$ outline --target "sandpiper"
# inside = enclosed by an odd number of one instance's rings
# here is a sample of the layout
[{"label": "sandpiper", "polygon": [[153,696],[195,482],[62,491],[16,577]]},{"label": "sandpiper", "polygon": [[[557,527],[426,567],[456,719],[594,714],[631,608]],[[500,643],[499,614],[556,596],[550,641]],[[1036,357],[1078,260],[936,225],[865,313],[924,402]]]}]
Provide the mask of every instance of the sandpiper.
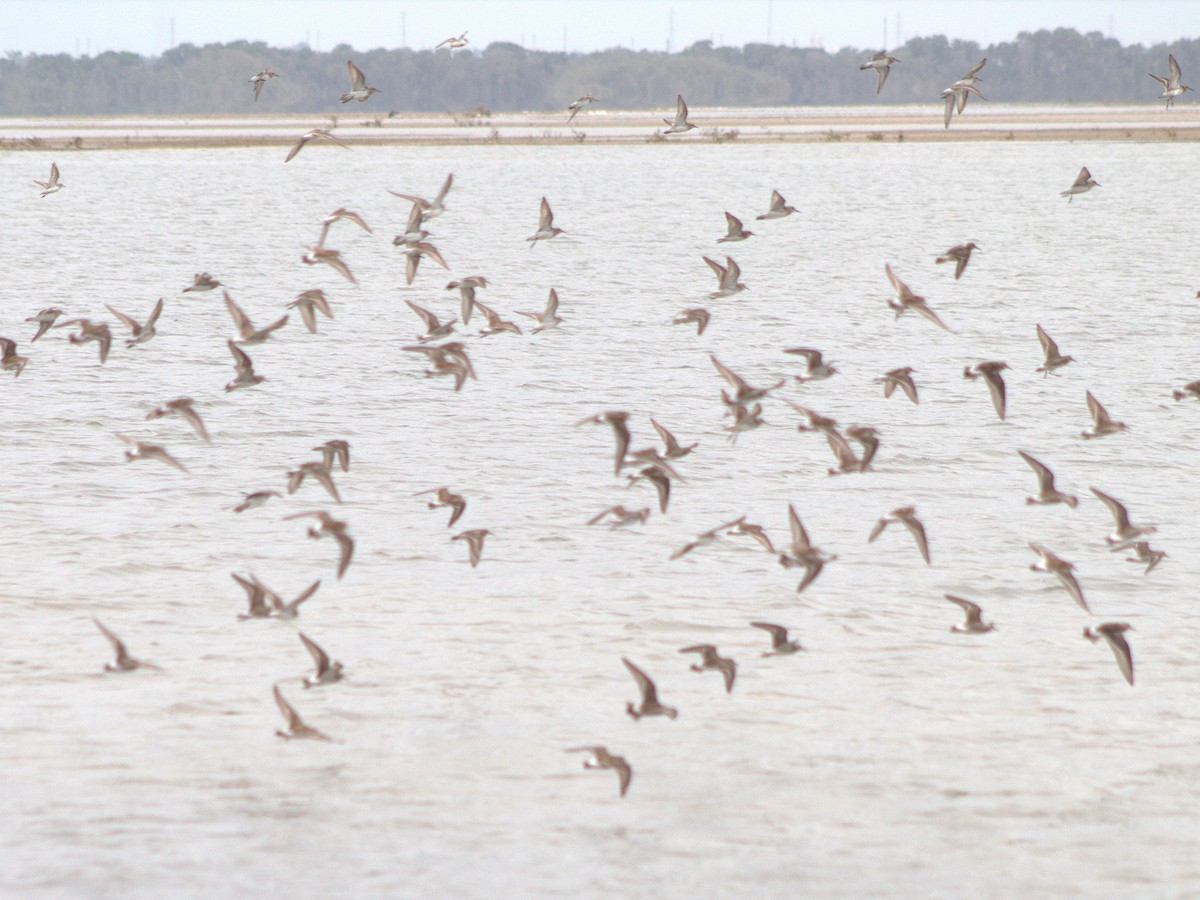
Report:
[{"label": "sandpiper", "polygon": [[367,86],[364,73],[349,60],[347,64],[351,87],[350,92],[340,95],[340,102],[346,103],[352,100],[356,100],[361,103],[366,101],[373,93],[379,92],[377,88]]},{"label": "sandpiper", "polygon": [[688,108],[682,95],[677,95],[677,111],[674,121],[667,119],[661,120],[670,127],[660,133],[666,135],[680,133],[685,133],[690,130],[699,127],[688,122]]},{"label": "sandpiper", "polygon": [[1166,109],[1171,108],[1174,99],[1192,88],[1181,83],[1181,70],[1172,53],[1168,56],[1169,75],[1167,77],[1150,74],[1149,76],[1160,82],[1165,91],[1156,99],[1166,99]]},{"label": "sandpiper", "polygon": [[650,507],[644,507],[637,510],[629,510],[621,504],[607,508],[587,521],[587,525],[594,525],[608,518],[608,525],[613,529],[627,527],[637,524],[644,524],[651,512]]},{"label": "sandpiper", "polygon": [[813,545],[793,505],[788,503],[788,516],[791,539],[791,544],[788,552],[780,554],[778,558],[780,563],[784,568],[803,567],[806,571],[796,590],[799,594],[814,581],[823,569],[826,562],[836,560],[836,556],[828,554]]},{"label": "sandpiper", "polygon": [[874,69],[877,74],[877,95],[879,94],[889,75],[891,65],[901,61],[891,56],[885,51],[880,51],[873,54],[869,61],[859,65],[859,71]]},{"label": "sandpiper", "polygon": [[664,444],[665,454],[668,459],[678,459],[690,454],[694,448],[699,445],[697,441],[683,447],[671,432],[651,417],[650,422]]},{"label": "sandpiper", "polygon": [[1030,505],[1048,505],[1062,503],[1073,509],[1079,504],[1077,497],[1058,491],[1055,487],[1055,478],[1053,472],[1045,465],[1026,452],[1018,450],[1018,453],[1035,472],[1038,482],[1038,497],[1026,497],[1026,503]]},{"label": "sandpiper", "polygon": [[1035,371],[1043,372],[1045,377],[1052,373],[1056,369],[1066,365],[1073,360],[1073,357],[1062,355],[1057,344],[1045,331],[1040,324],[1036,325],[1037,336],[1045,358],[1043,365]]},{"label": "sandpiper", "polygon": [[300,739],[313,739],[327,741],[333,740],[320,731],[306,724],[280,691],[278,685],[273,685],[273,692],[275,701],[287,724],[287,731],[276,730],[275,734],[285,740]]},{"label": "sandpiper", "polygon": [[662,469],[655,466],[647,466],[639,471],[637,475],[627,476],[630,486],[642,480],[648,481],[654,485],[657,493],[660,511],[665,514],[668,506],[671,490],[671,482],[669,477]]},{"label": "sandpiper", "polygon": [[1029,546],[1041,557],[1040,561],[1030,566],[1031,570],[1053,574],[1081,608],[1090,613],[1080,585],[1073,573],[1074,565],[1058,556],[1043,546],[1029,541]]},{"label": "sandpiper", "polygon": [[796,211],[794,207],[787,204],[778,190],[773,190],[771,196],[769,209],[767,213],[756,216],[756,220],[767,220],[785,217]]},{"label": "sandpiper", "polygon": [[417,273],[421,259],[426,256],[445,269],[449,268],[439,250],[432,244],[426,241],[420,241],[406,247],[403,251],[406,255],[406,283],[411,285]]},{"label": "sandpiper", "polygon": [[[419,228],[421,220],[435,218],[445,212],[445,200],[453,184],[453,173],[449,173],[435,197],[432,201],[420,196],[401,193],[389,190],[392,195],[411,201],[419,211],[420,217],[416,223]],[[410,212],[409,228],[413,225]]]},{"label": "sandpiper", "polygon": [[487,320],[486,326],[479,331],[480,337],[504,332],[516,334],[522,334],[521,329],[512,320],[505,320],[493,309],[486,305],[476,301],[475,305],[484,315]]},{"label": "sandpiper", "polygon": [[253,86],[255,103],[258,99],[264,84],[271,78],[278,77],[277,74],[268,68],[265,68],[253,76],[248,80]]},{"label": "sandpiper", "polygon": [[570,114],[568,120],[569,125],[578,113],[589,104],[595,102],[596,98],[589,92],[583,95],[573,102],[567,108]]},{"label": "sandpiper", "polygon": [[132,336],[126,340],[126,346],[129,347],[146,342],[153,338],[156,334],[155,324],[163,310],[164,300],[160,297],[144,325],[127,315],[106,304],[106,308],[131,330]]},{"label": "sandpiper", "polygon": [[770,635],[772,640],[772,647],[771,651],[761,654],[765,657],[777,655],[790,655],[804,649],[797,640],[788,641],[788,628],[776,624],[764,622],[750,622],[749,624],[753,627],[767,631]]},{"label": "sandpiper", "polygon": [[1086,392],[1086,399],[1089,412],[1093,419],[1093,427],[1081,432],[1081,436],[1086,439],[1093,438],[1128,430],[1126,423],[1113,421],[1107,411],[1093,395],[1090,390]]},{"label": "sandpiper", "polygon": [[824,361],[822,351],[811,348],[796,347],[794,348],[785,348],[783,352],[804,357],[806,364],[806,372],[794,376],[797,381],[803,382],[828,379],[837,373],[837,369]]},{"label": "sandpiper", "polygon": [[1200,380],[1196,380],[1184,385],[1181,389],[1175,389],[1172,393],[1173,398],[1177,401],[1189,398],[1193,398],[1200,399]]},{"label": "sandpiper", "polygon": [[617,772],[619,779],[619,788],[621,798],[625,796],[632,779],[632,769],[624,757],[609,753],[605,747],[600,745],[594,745],[569,748],[564,752],[572,753],[579,752],[587,752],[591,754],[591,758],[585,760],[582,766],[586,769],[611,769]]},{"label": "sandpiper", "polygon": [[192,292],[205,292],[213,290],[218,287],[224,287],[223,283],[216,279],[206,272],[196,273],[193,278],[193,284],[188,287],[183,289],[183,293]]},{"label": "sandpiper", "polygon": [[531,318],[537,323],[531,332],[536,333],[545,330],[555,328],[564,321],[558,315],[559,298],[556,289],[551,288],[544,310],[540,313],[517,311],[521,315]]},{"label": "sandpiper", "polygon": [[324,488],[337,503],[342,502],[329,470],[321,462],[305,462],[293,470],[287,471],[288,478],[287,491],[289,495],[294,493],[301,485],[306,477],[311,476]]},{"label": "sandpiper", "polygon": [[769,387],[763,388],[753,388],[743,379],[719,361],[714,355],[710,353],[710,359],[720,375],[735,389],[736,393],[734,398],[737,403],[743,404],[764,398],[773,391],[781,387],[786,383],[786,379],[781,379]]},{"label": "sandpiper", "polygon": [[677,709],[666,706],[659,702],[655,684],[642,670],[626,658],[622,657],[622,661],[637,683],[641,697],[640,705],[636,705],[632,702],[627,702],[626,709],[627,713],[636,721],[642,717],[663,715],[672,720],[676,718],[678,714]]},{"label": "sandpiper", "polygon": [[1094,643],[1103,638],[1111,648],[1121,673],[1129,685],[1134,686],[1134,675],[1131,649],[1124,635],[1125,631],[1132,630],[1132,626],[1127,623],[1111,622],[1106,622],[1097,626],[1094,630],[1088,627],[1083,628],[1083,636]]},{"label": "sandpiper", "polygon": [[863,447],[863,453],[859,461],[859,471],[867,471],[876,454],[881,443],[878,436],[879,432],[872,426],[851,426],[846,429],[845,433],[847,437],[856,441]]},{"label": "sandpiper", "polygon": [[443,324],[433,312],[407,299],[406,303],[421,319],[425,329],[424,333],[417,336],[418,341],[423,342],[442,339],[454,332],[454,323],[458,321],[456,317]]},{"label": "sandpiper", "polygon": [[328,536],[333,537],[339,547],[340,556],[337,574],[337,579],[341,579],[350,564],[356,544],[346,531],[347,522],[336,519],[323,510],[317,510],[298,513],[285,516],[284,520],[291,520],[311,516],[317,518],[320,524],[317,528],[310,527],[307,532],[308,536],[313,539],[318,539]]},{"label": "sandpiper", "polygon": [[981,377],[985,380],[990,393],[994,408],[1000,420],[1004,421],[1006,410],[1006,386],[1000,372],[1008,368],[1007,363],[1000,361],[986,361],[975,365],[964,367],[963,375],[965,379],[974,380]]},{"label": "sandpiper", "polygon": [[267,340],[274,331],[286,324],[288,318],[286,314],[271,324],[261,329],[255,329],[250,319],[232,298],[227,291],[223,291],[224,301],[238,331],[241,338],[234,343],[248,346],[261,344]]},{"label": "sandpiper", "polygon": [[449,37],[436,45],[434,49],[439,49],[443,46],[447,47],[451,50],[459,49],[466,46],[470,41],[466,38],[467,31],[464,31],[461,35]]},{"label": "sandpiper", "polygon": [[311,584],[291,601],[285,603],[279,595],[273,591],[264,587],[264,592],[272,607],[271,616],[275,618],[286,619],[294,619],[298,617],[300,605],[312,597],[321,585],[321,581],[317,580]]},{"label": "sandpiper", "polygon": [[66,185],[60,181],[60,174],[56,163],[52,163],[50,174],[48,181],[39,181],[35,179],[33,182],[44,189],[40,195],[43,198],[62,189]]},{"label": "sandpiper", "polygon": [[672,324],[695,324],[697,327],[697,336],[703,334],[710,320],[711,315],[707,309],[701,308],[690,308],[686,309],[672,320]]},{"label": "sandpiper", "polygon": [[312,333],[317,333],[316,311],[320,311],[326,318],[333,318],[332,309],[323,291],[319,289],[303,291],[295,300],[287,304],[288,308],[293,308],[298,310],[307,329]]},{"label": "sandpiper", "polygon": [[432,493],[436,494],[435,500],[427,503],[428,509],[451,508],[451,514],[446,527],[452,527],[458,520],[466,509],[467,501],[460,495],[451,491],[448,487],[441,487],[431,490],[418,492],[418,495]]},{"label": "sandpiper", "polygon": [[350,445],[348,441],[341,439],[331,439],[316,447],[311,450],[321,453],[322,459],[321,463],[328,471],[333,472],[335,464],[339,466],[343,472],[348,472],[350,464]]},{"label": "sandpiper", "polygon": [[492,533],[487,529],[472,529],[453,536],[452,541],[462,540],[467,542],[469,551],[469,560],[472,568],[476,568],[481,559],[485,538]]},{"label": "sandpiper", "polygon": [[309,265],[323,263],[328,265],[352,283],[357,284],[357,281],[345,262],[341,258],[340,251],[314,245],[307,248],[308,252],[301,256],[301,261]]},{"label": "sandpiper", "polygon": [[882,383],[884,387],[884,393],[885,399],[892,395],[896,387],[900,387],[909,400],[915,404],[919,403],[917,386],[911,376],[915,370],[908,366],[891,370],[882,377],[874,379],[875,383]]},{"label": "sandpiper", "polygon": [[133,450],[126,450],[125,455],[127,462],[143,459],[156,459],[187,473],[188,469],[160,445],[139,441],[122,433],[115,433],[121,440],[132,446]]},{"label": "sandpiper", "polygon": [[361,215],[344,207],[339,207],[322,220],[322,229],[316,246],[323,247],[329,231],[336,222],[344,220],[352,222],[357,225],[368,234],[373,234],[372,230]]},{"label": "sandpiper", "polygon": [[252,360],[247,353],[235,344],[232,339],[227,339],[227,345],[234,359],[236,377],[225,386],[226,392],[256,385],[264,381],[266,377],[255,374]]},{"label": "sandpiper", "polygon": [[1114,552],[1129,549],[1133,550],[1136,555],[1132,557],[1125,557],[1126,561],[1147,564],[1143,574],[1147,574],[1154,568],[1167,556],[1166,552],[1153,549],[1147,541],[1136,541],[1131,545],[1112,548]]},{"label": "sandpiper", "polygon": [[744,521],[745,515],[737,519],[723,523],[699,534],[696,538],[690,541],[672,553],[669,558],[672,561],[681,558],[697,548],[711,544],[726,534],[729,530]]},{"label": "sandpiper", "polygon": [[530,242],[531,249],[539,241],[553,238],[564,232],[553,225],[553,214],[547,200],[544,195],[541,199],[538,229],[534,234],[525,239]]},{"label": "sandpiper", "polygon": [[928,307],[925,297],[914,294],[906,284],[894,274],[889,264],[885,264],[885,270],[889,280],[898,295],[898,301],[888,300],[888,306],[896,311],[897,319],[905,312],[911,309],[915,311],[943,329],[950,330],[938,316]]},{"label": "sandpiper", "polygon": [[48,331],[54,324],[57,319],[64,314],[63,310],[56,307],[49,307],[41,310],[34,316],[25,319],[26,322],[38,322],[38,330],[31,340],[31,343],[35,341]]},{"label": "sandpiper", "polygon": [[1095,187],[1101,186],[1099,183],[1094,181],[1087,167],[1083,167],[1071,187],[1060,193],[1060,196],[1068,196],[1070,204],[1074,195],[1085,193]]},{"label": "sandpiper", "polygon": [[982,619],[982,611],[978,605],[966,599],[948,593],[944,595],[945,599],[957,605],[964,611],[966,618],[963,623],[952,626],[950,631],[956,633],[985,633],[995,629],[994,623],[984,623]]},{"label": "sandpiper", "polygon": [[159,670],[159,666],[133,658],[129,653],[123,641],[107,628],[98,619],[92,618],[93,622],[113,647],[116,657],[114,664],[105,664],[104,671],[109,672],[117,672],[132,671],[142,667],[150,669]]},{"label": "sandpiper", "polygon": [[878,520],[868,537],[868,543],[872,543],[886,528],[891,523],[901,523],[912,535],[925,562],[931,565],[931,558],[925,528],[916,515],[915,506],[904,506],[893,510],[888,514]]},{"label": "sandpiper", "polygon": [[727,232],[725,236],[717,239],[717,243],[728,242],[739,242],[745,240],[754,233],[744,228],[741,220],[726,211],[725,216],[727,227]]},{"label": "sandpiper", "polygon": [[470,276],[459,280],[453,280],[446,285],[446,290],[458,289],[460,293],[462,323],[466,326],[470,320],[474,305],[476,288],[486,288],[488,284],[486,277],[482,276]]},{"label": "sandpiper", "polygon": [[731,296],[745,289],[745,285],[739,281],[740,275],[740,266],[730,257],[726,256],[726,265],[722,266],[714,260],[706,256],[702,257],[715,274],[718,280],[718,289],[708,295],[709,299],[716,299]]},{"label": "sandpiper", "polygon": [[0,369],[14,371],[14,377],[19,377],[28,361],[28,357],[16,353],[16,342],[8,338],[0,337]]},{"label": "sandpiper", "polygon": [[690,665],[691,670],[701,672],[708,668],[721,672],[727,694],[731,693],[735,682],[737,666],[733,659],[719,656],[716,646],[709,644],[701,644],[682,648],[679,653],[699,653],[701,657],[701,665]]},{"label": "sandpiper", "polygon": [[576,426],[588,423],[603,424],[609,424],[612,428],[616,441],[614,474],[619,475],[624,464],[630,443],[631,437],[628,426],[629,413],[625,411],[606,411],[606,412],[585,418],[575,423]]},{"label": "sandpiper", "polygon": [[344,666],[341,662],[332,661],[323,649],[304,634],[298,632],[299,638],[314,660],[315,672],[312,677],[306,677],[303,682],[304,687],[307,688],[334,683],[342,678]]},{"label": "sandpiper", "polygon": [[238,614],[237,618],[242,621],[253,619],[264,619],[271,616],[271,608],[266,600],[267,590],[252,574],[248,579],[235,573],[230,573],[232,578],[244,589],[247,595],[248,611],[242,614]]},{"label": "sandpiper", "polygon": [[324,129],[313,129],[301,135],[297,142],[290,150],[285,159],[285,163],[290,162],[300,151],[309,142],[318,138],[325,139],[333,142],[344,148],[349,149],[347,145],[335,136],[331,131]]},{"label": "sandpiper", "polygon": [[959,279],[967,267],[972,253],[978,247],[973,241],[968,243],[951,247],[942,256],[938,256],[935,261],[938,264],[955,261],[955,280]]},{"label": "sandpiper", "polygon": [[1130,546],[1141,536],[1151,534],[1157,530],[1154,526],[1134,526],[1131,521],[1126,507],[1113,497],[1092,487],[1091,492],[1106,505],[1114,519],[1114,531],[1104,540],[1111,545],[1115,545],[1116,549],[1123,549]]},{"label": "sandpiper", "polygon": [[283,497],[280,492],[272,490],[262,490],[248,493],[243,492],[243,501],[233,508],[234,513],[240,513],[250,509],[256,508],[265,504],[273,497]]},{"label": "sandpiper", "polygon": [[194,400],[189,397],[182,397],[165,403],[149,412],[145,418],[150,419],[155,419],[171,415],[177,415],[184,419],[192,428],[196,435],[206,442],[212,442],[204,423],[198,412],[194,409]]},{"label": "sandpiper", "polygon": [[91,341],[96,341],[98,345],[100,364],[105,363],[111,347],[112,338],[110,330],[107,324],[101,323],[97,324],[86,318],[78,318],[56,324],[54,328],[62,328],[77,325],[80,330],[78,334],[69,335],[69,341],[73,344],[81,344]]}]

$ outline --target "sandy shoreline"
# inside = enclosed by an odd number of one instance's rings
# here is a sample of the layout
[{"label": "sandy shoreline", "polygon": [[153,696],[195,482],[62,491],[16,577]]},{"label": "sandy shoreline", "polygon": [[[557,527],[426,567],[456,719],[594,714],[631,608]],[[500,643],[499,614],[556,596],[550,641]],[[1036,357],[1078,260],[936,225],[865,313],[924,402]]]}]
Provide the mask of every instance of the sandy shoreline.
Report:
[{"label": "sandy shoreline", "polygon": [[944,129],[940,106],[738,109],[693,109],[692,118],[699,128],[685,136],[662,138],[659,111],[591,111],[567,125],[565,115],[542,113],[482,113],[402,114],[359,112],[303,116],[165,116],[0,119],[0,150],[244,147],[289,147],[304,131],[317,127],[334,129],[344,141],[367,145],[578,144],[590,143],[767,142],[1104,141],[1200,141],[1200,110],[1188,108],[1166,111],[1158,106],[1137,105],[1072,107],[1027,105],[976,104]]}]

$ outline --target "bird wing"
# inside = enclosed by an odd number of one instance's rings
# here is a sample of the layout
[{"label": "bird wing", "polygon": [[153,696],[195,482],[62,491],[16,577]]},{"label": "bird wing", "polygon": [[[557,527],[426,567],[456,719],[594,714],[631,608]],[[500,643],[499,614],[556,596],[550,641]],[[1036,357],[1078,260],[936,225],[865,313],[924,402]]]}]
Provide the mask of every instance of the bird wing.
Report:
[{"label": "bird wing", "polygon": [[1180,86],[1182,77],[1180,67],[1173,55],[1170,53],[1168,58],[1171,85],[1173,88]]},{"label": "bird wing", "polygon": [[330,661],[328,655],[314,642],[302,633],[298,633],[299,638],[314,660],[318,678],[329,669]]},{"label": "bird wing", "polygon": [[656,687],[653,681],[639,668],[623,656],[622,661],[637,683],[639,688],[643,704],[647,703],[652,704],[657,703]]},{"label": "bird wing", "polygon": [[117,310],[110,305],[106,304],[106,308],[125,325],[129,328],[135,336],[142,331],[142,326],[133,318]]},{"label": "bird wing", "polygon": [[922,523],[913,516],[909,516],[902,519],[902,522],[912,535],[924,560],[927,564],[931,564],[929,548],[925,529]]},{"label": "bird wing", "polygon": [[125,663],[130,659],[126,648],[123,642],[97,619],[93,618],[93,622],[110,643],[112,646],[116,655],[116,659],[119,666]]},{"label": "bird wing", "polygon": [[751,626],[769,632],[772,638],[773,645],[778,646],[786,642],[788,633],[785,627],[775,624],[763,622],[749,622]]},{"label": "bird wing", "polygon": [[985,370],[984,375],[995,410],[1002,421],[1005,417],[1006,407],[1006,385],[999,372]]},{"label": "bird wing", "polygon": [[945,599],[957,605],[963,609],[966,614],[968,623],[981,623],[981,608],[976,604],[968,600],[954,595],[944,594]]},{"label": "bird wing", "polygon": [[303,728],[304,724],[298,713],[284,697],[279,689],[278,685],[273,685],[273,692],[276,704],[287,723],[289,731]]},{"label": "bird wing", "polygon": [[890,66],[881,66],[876,68],[878,78],[877,85],[877,96],[881,91],[887,79],[890,72]]},{"label": "bird wing", "polygon": [[720,375],[733,387],[740,393],[749,390],[749,385],[742,378],[720,363],[714,355],[710,354],[710,358]]},{"label": "bird wing", "polygon": [[251,322],[248,317],[236,302],[232,298],[227,291],[223,291],[224,301],[239,333],[244,338],[254,334],[255,330]]},{"label": "bird wing", "polygon": [[791,547],[793,554],[799,556],[812,550],[812,546],[808,535],[793,505],[789,503],[788,508],[788,517],[791,536]]},{"label": "bird wing", "polygon": [[236,370],[240,376],[253,375],[253,364],[251,359],[246,352],[239,347],[231,339],[227,341],[230,351],[234,358]]},{"label": "bird wing", "polygon": [[682,95],[677,95],[677,111],[675,121],[675,125],[686,124],[688,115],[688,107]]},{"label": "bird wing", "polygon": [[1026,452],[1018,450],[1019,454],[1035,472],[1038,480],[1039,487],[1039,491],[1043,493],[1048,493],[1054,491],[1054,476],[1052,472],[1049,468]]},{"label": "bird wing", "polygon": [[891,284],[896,291],[900,300],[904,300],[911,299],[914,295],[910,288],[901,280],[894,273],[889,264],[885,264],[885,269],[888,278]]},{"label": "bird wing", "polygon": [[1133,664],[1131,649],[1121,631],[1110,628],[1107,623],[1097,628],[1103,634],[1113,652],[1120,670],[1122,674],[1130,685],[1134,684]]},{"label": "bird wing", "polygon": [[440,324],[438,317],[430,311],[406,299],[406,304],[420,317],[427,332],[431,332],[439,328]]},{"label": "bird wing", "polygon": [[154,326],[162,312],[164,304],[164,299],[160,297],[143,327],[144,330],[148,330]]},{"label": "bird wing", "polygon": [[362,71],[349,60],[347,63],[352,92],[366,90],[365,77]]},{"label": "bird wing", "polygon": [[1113,497],[1102,492],[1093,487],[1090,488],[1094,495],[1104,503],[1109,510],[1113,517],[1117,531],[1124,531],[1130,527],[1130,521],[1127,509],[1124,505]]},{"label": "bird wing", "polygon": [[1098,429],[1111,424],[1111,419],[1106,410],[1089,390],[1086,394],[1088,409],[1093,418],[1095,426]]},{"label": "bird wing", "polygon": [[916,310],[921,315],[945,330],[950,331],[948,327],[928,305],[923,301],[911,303],[912,308]]},{"label": "bird wing", "polygon": [[547,199],[543,196],[541,199],[539,217],[538,232],[550,230],[553,226],[553,214]]},{"label": "bird wing", "polygon": [[453,181],[453,175],[452,173],[447,176],[447,178],[435,198],[433,205],[436,206],[441,206],[451,188]]}]

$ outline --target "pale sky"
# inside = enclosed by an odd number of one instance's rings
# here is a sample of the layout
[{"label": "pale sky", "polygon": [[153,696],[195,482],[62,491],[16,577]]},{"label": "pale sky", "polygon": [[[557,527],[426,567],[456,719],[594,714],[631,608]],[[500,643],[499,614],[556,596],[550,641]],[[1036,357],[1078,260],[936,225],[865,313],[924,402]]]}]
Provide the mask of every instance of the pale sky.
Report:
[{"label": "pale sky", "polygon": [[174,43],[223,43],[241,39],[285,47],[304,42],[321,51],[345,42],[358,51],[395,47],[428,48],[465,30],[473,47],[480,49],[494,41],[507,41],[542,50],[593,51],[617,46],[657,50],[679,50],[701,39],[734,46],[763,41],[801,46],[876,48],[894,48],[906,38],[939,34],[986,44],[1013,39],[1018,32],[1065,27],[1110,34],[1124,44],[1152,45],[1200,35],[1200,4],[1193,0],[823,0],[236,0],[0,0],[0,52],[96,54],[110,49],[157,56]]}]

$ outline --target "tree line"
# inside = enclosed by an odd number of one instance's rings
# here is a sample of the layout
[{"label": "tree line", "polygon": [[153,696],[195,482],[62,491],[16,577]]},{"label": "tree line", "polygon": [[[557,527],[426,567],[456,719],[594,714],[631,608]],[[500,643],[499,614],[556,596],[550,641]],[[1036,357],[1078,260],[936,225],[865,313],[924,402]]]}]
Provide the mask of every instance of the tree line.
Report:
[{"label": "tree line", "polygon": [[[318,53],[303,45],[286,49],[242,41],[200,47],[185,43],[152,58],[121,51],[83,57],[12,53],[0,60],[0,115],[327,113],[341,108],[337,97],[349,87],[346,62],[352,59],[381,92],[354,112],[458,112],[482,108],[495,111],[560,109],[590,90],[606,108],[672,107],[678,93],[695,106],[783,106],[929,102],[983,57],[989,59],[981,89],[988,99],[1013,102],[1151,101],[1162,90],[1147,74],[1166,74],[1168,52],[1200,83],[1200,39],[1146,47],[1123,45],[1098,33],[1061,29],[1020,33],[1015,40],[988,46],[936,36],[912,39],[889,52],[901,59],[878,98],[874,72],[857,70],[873,51],[844,48],[838,51],[760,44],[719,48],[704,40],[676,53],[614,49],[590,53],[531,51],[511,43],[494,43],[479,51],[384,49],[356,52],[346,44]],[[266,67],[278,73],[255,104],[248,78]]]}]

